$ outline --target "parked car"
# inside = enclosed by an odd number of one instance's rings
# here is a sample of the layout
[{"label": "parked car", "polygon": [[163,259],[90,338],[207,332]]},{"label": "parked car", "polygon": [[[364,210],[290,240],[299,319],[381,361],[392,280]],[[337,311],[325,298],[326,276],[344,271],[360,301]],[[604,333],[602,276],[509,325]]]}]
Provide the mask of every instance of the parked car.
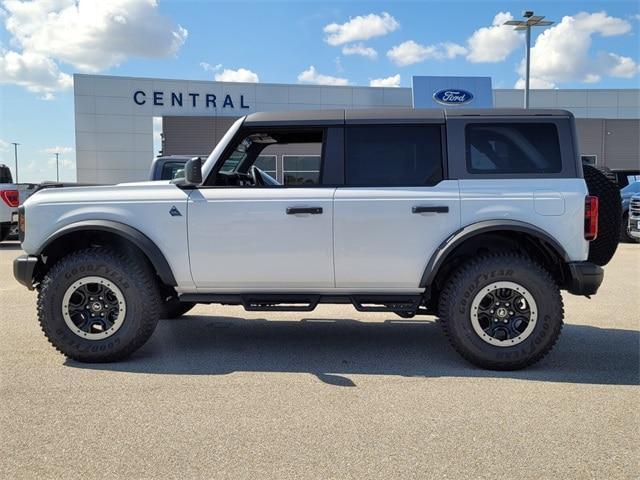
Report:
[{"label": "parked car", "polygon": [[628,234],[631,238],[637,242],[640,242],[640,194],[636,194],[631,197],[629,204],[628,227]]},{"label": "parked car", "polygon": [[[49,341],[66,356],[84,362],[115,361],[126,357],[147,341],[160,318],[182,315],[197,303],[239,304],[252,311],[311,311],[320,303],[349,303],[362,312],[394,312],[402,317],[437,315],[451,344],[467,360],[486,369],[520,369],[543,358],[557,341],[563,322],[562,290],[585,297],[596,293],[603,279],[603,266],[610,260],[619,242],[620,191],[596,169],[582,165],[575,148],[573,115],[567,111],[504,109],[462,110],[376,109],[256,113],[237,119],[204,163],[198,157],[187,161],[183,179],[98,187],[45,189],[31,196],[20,209],[23,255],[14,261],[14,276],[28,288],[38,290],[38,320]],[[255,165],[256,160],[270,145],[305,144],[322,153],[321,170],[314,182],[293,186],[281,185]]]},{"label": "parked car", "polygon": [[19,193],[17,187],[13,182],[11,171],[8,166],[0,163],[0,242],[9,238],[11,231],[13,225],[17,224],[18,217]]},{"label": "parked car", "polygon": [[636,194],[640,193],[640,182],[636,181],[627,185],[627,186],[621,189],[622,209],[622,217],[620,237],[621,241],[630,242],[639,242],[639,240],[630,233],[629,228],[630,222],[629,215],[630,199]]}]

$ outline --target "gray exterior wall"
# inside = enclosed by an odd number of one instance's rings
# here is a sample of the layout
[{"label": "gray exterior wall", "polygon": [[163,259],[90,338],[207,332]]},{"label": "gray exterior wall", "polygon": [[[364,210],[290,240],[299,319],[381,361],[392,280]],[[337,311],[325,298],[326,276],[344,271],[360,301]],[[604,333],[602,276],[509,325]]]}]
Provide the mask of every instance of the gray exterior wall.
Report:
[{"label": "gray exterior wall", "polygon": [[[235,117],[259,111],[283,111],[315,109],[390,107],[409,107],[413,104],[411,88],[394,88],[236,83],[86,75],[74,75],[74,94],[77,176],[79,182],[111,183],[146,179],[153,155],[153,117],[164,117],[164,154],[207,154]],[[531,107],[536,108],[560,108],[572,111],[578,119],[579,141],[582,154],[598,154],[598,163],[614,168],[638,168],[638,120],[640,116],[640,89],[615,90],[585,89],[581,90],[535,90],[531,92]],[[493,91],[495,107],[521,107],[523,102],[522,90],[498,89]],[[172,91],[183,95],[182,106],[172,101]],[[206,95],[215,96],[216,102],[207,104]],[[224,105],[227,96],[234,105]],[[154,92],[160,92],[160,99],[154,98]]]},{"label": "gray exterior wall", "polygon": [[640,127],[640,120],[634,119],[588,119],[576,118],[576,125],[580,154],[585,155],[595,155],[597,159],[596,165],[618,170],[640,170],[640,141],[639,137]]}]

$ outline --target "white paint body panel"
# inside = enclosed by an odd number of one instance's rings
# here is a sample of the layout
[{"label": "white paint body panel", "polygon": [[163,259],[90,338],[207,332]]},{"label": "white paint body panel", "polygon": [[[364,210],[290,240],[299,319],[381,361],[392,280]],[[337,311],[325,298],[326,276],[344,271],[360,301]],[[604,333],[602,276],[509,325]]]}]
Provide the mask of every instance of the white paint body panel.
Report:
[{"label": "white paint body panel", "polygon": [[589,244],[584,238],[584,206],[587,189],[584,179],[494,179],[460,180],[461,210],[461,224],[465,226],[484,220],[516,220],[530,224],[546,232],[564,248],[572,261],[583,261],[587,259]]},{"label": "white paint body panel", "polygon": [[[53,233],[66,225],[85,220],[110,220],[123,223],[140,231],[156,244],[169,263],[181,292],[269,292],[362,293],[419,292],[422,274],[432,254],[443,241],[462,227],[486,220],[518,220],[542,229],[563,246],[572,261],[587,260],[588,244],[583,237],[584,201],[587,190],[583,179],[446,180],[434,187],[378,188],[211,188],[183,190],[167,182],[147,182],[101,187],[86,187],[42,190],[25,201],[26,235],[22,246],[26,253],[34,255]],[[412,214],[412,206],[448,206],[448,213]],[[323,214],[286,215],[287,207],[322,207]],[[175,205],[183,216],[172,216],[168,213]]]},{"label": "white paint body panel", "polygon": [[[10,223],[12,220],[12,215],[17,212],[17,208],[10,207],[0,198],[0,223]],[[0,184],[0,190],[14,190],[18,187],[14,184]]]},{"label": "white paint body panel", "polygon": [[[426,264],[439,245],[449,236],[460,228],[460,201],[458,181],[449,180],[432,187],[346,188],[338,188],[335,195],[334,214],[335,274],[337,287],[365,290],[372,288],[401,289],[409,292],[418,289]],[[434,213],[412,214],[413,206],[446,206],[450,210],[446,213]]]},{"label": "white paint body panel", "polygon": [[[191,192],[188,209],[189,239],[192,272],[194,281],[199,291],[234,289],[249,291],[300,289],[330,289],[334,287],[333,257],[333,188],[205,188]],[[323,214],[288,215],[285,210],[289,207],[322,207]]]},{"label": "white paint body panel", "polygon": [[[35,254],[51,235],[64,226],[84,220],[110,220],[128,225],[140,231],[156,244],[167,260],[177,282],[182,288],[194,288],[189,267],[186,221],[188,191],[184,191],[169,182],[141,182],[100,187],[53,188],[42,190],[29,197],[25,203],[26,233],[22,248],[29,254]],[[172,216],[168,213],[175,205],[183,216]]]}]

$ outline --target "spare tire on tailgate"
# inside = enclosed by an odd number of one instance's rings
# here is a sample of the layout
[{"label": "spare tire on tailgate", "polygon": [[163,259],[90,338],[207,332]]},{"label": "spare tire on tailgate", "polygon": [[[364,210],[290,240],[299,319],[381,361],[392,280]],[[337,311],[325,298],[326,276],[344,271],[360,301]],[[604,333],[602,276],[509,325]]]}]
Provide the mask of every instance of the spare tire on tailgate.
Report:
[{"label": "spare tire on tailgate", "polygon": [[584,177],[590,195],[599,197],[598,232],[597,238],[590,242],[588,260],[600,266],[606,265],[612,258],[617,248],[620,238],[620,227],[622,215],[620,191],[615,184],[596,168],[588,165],[583,165]]}]

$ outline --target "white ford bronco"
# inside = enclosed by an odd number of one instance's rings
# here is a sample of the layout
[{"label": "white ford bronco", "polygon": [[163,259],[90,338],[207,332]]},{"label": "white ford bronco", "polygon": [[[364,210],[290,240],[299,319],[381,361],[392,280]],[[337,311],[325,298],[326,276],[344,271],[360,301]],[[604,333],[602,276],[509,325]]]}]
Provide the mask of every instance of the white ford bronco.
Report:
[{"label": "white ford bronco", "polygon": [[[206,159],[194,158],[186,162],[184,178],[168,181],[42,190],[30,197],[19,211],[20,237],[25,254],[14,261],[14,274],[21,284],[38,290],[37,315],[46,337],[62,354],[82,362],[106,362],[125,358],[149,339],[159,319],[179,316],[200,302],[243,306],[250,311],[311,311],[320,303],[350,303],[359,311],[391,312],[401,316],[436,315],[454,348],[471,363],[490,369],[518,369],[538,361],[554,346],[563,324],[562,290],[585,296],[595,294],[603,279],[603,266],[613,255],[619,232],[619,199],[608,198],[607,181],[595,176],[593,193],[575,145],[574,120],[570,112],[554,110],[463,110],[377,109],[255,113],[237,120]],[[280,151],[303,151],[312,156],[296,156],[284,182],[278,166],[260,169],[258,159]]]}]

